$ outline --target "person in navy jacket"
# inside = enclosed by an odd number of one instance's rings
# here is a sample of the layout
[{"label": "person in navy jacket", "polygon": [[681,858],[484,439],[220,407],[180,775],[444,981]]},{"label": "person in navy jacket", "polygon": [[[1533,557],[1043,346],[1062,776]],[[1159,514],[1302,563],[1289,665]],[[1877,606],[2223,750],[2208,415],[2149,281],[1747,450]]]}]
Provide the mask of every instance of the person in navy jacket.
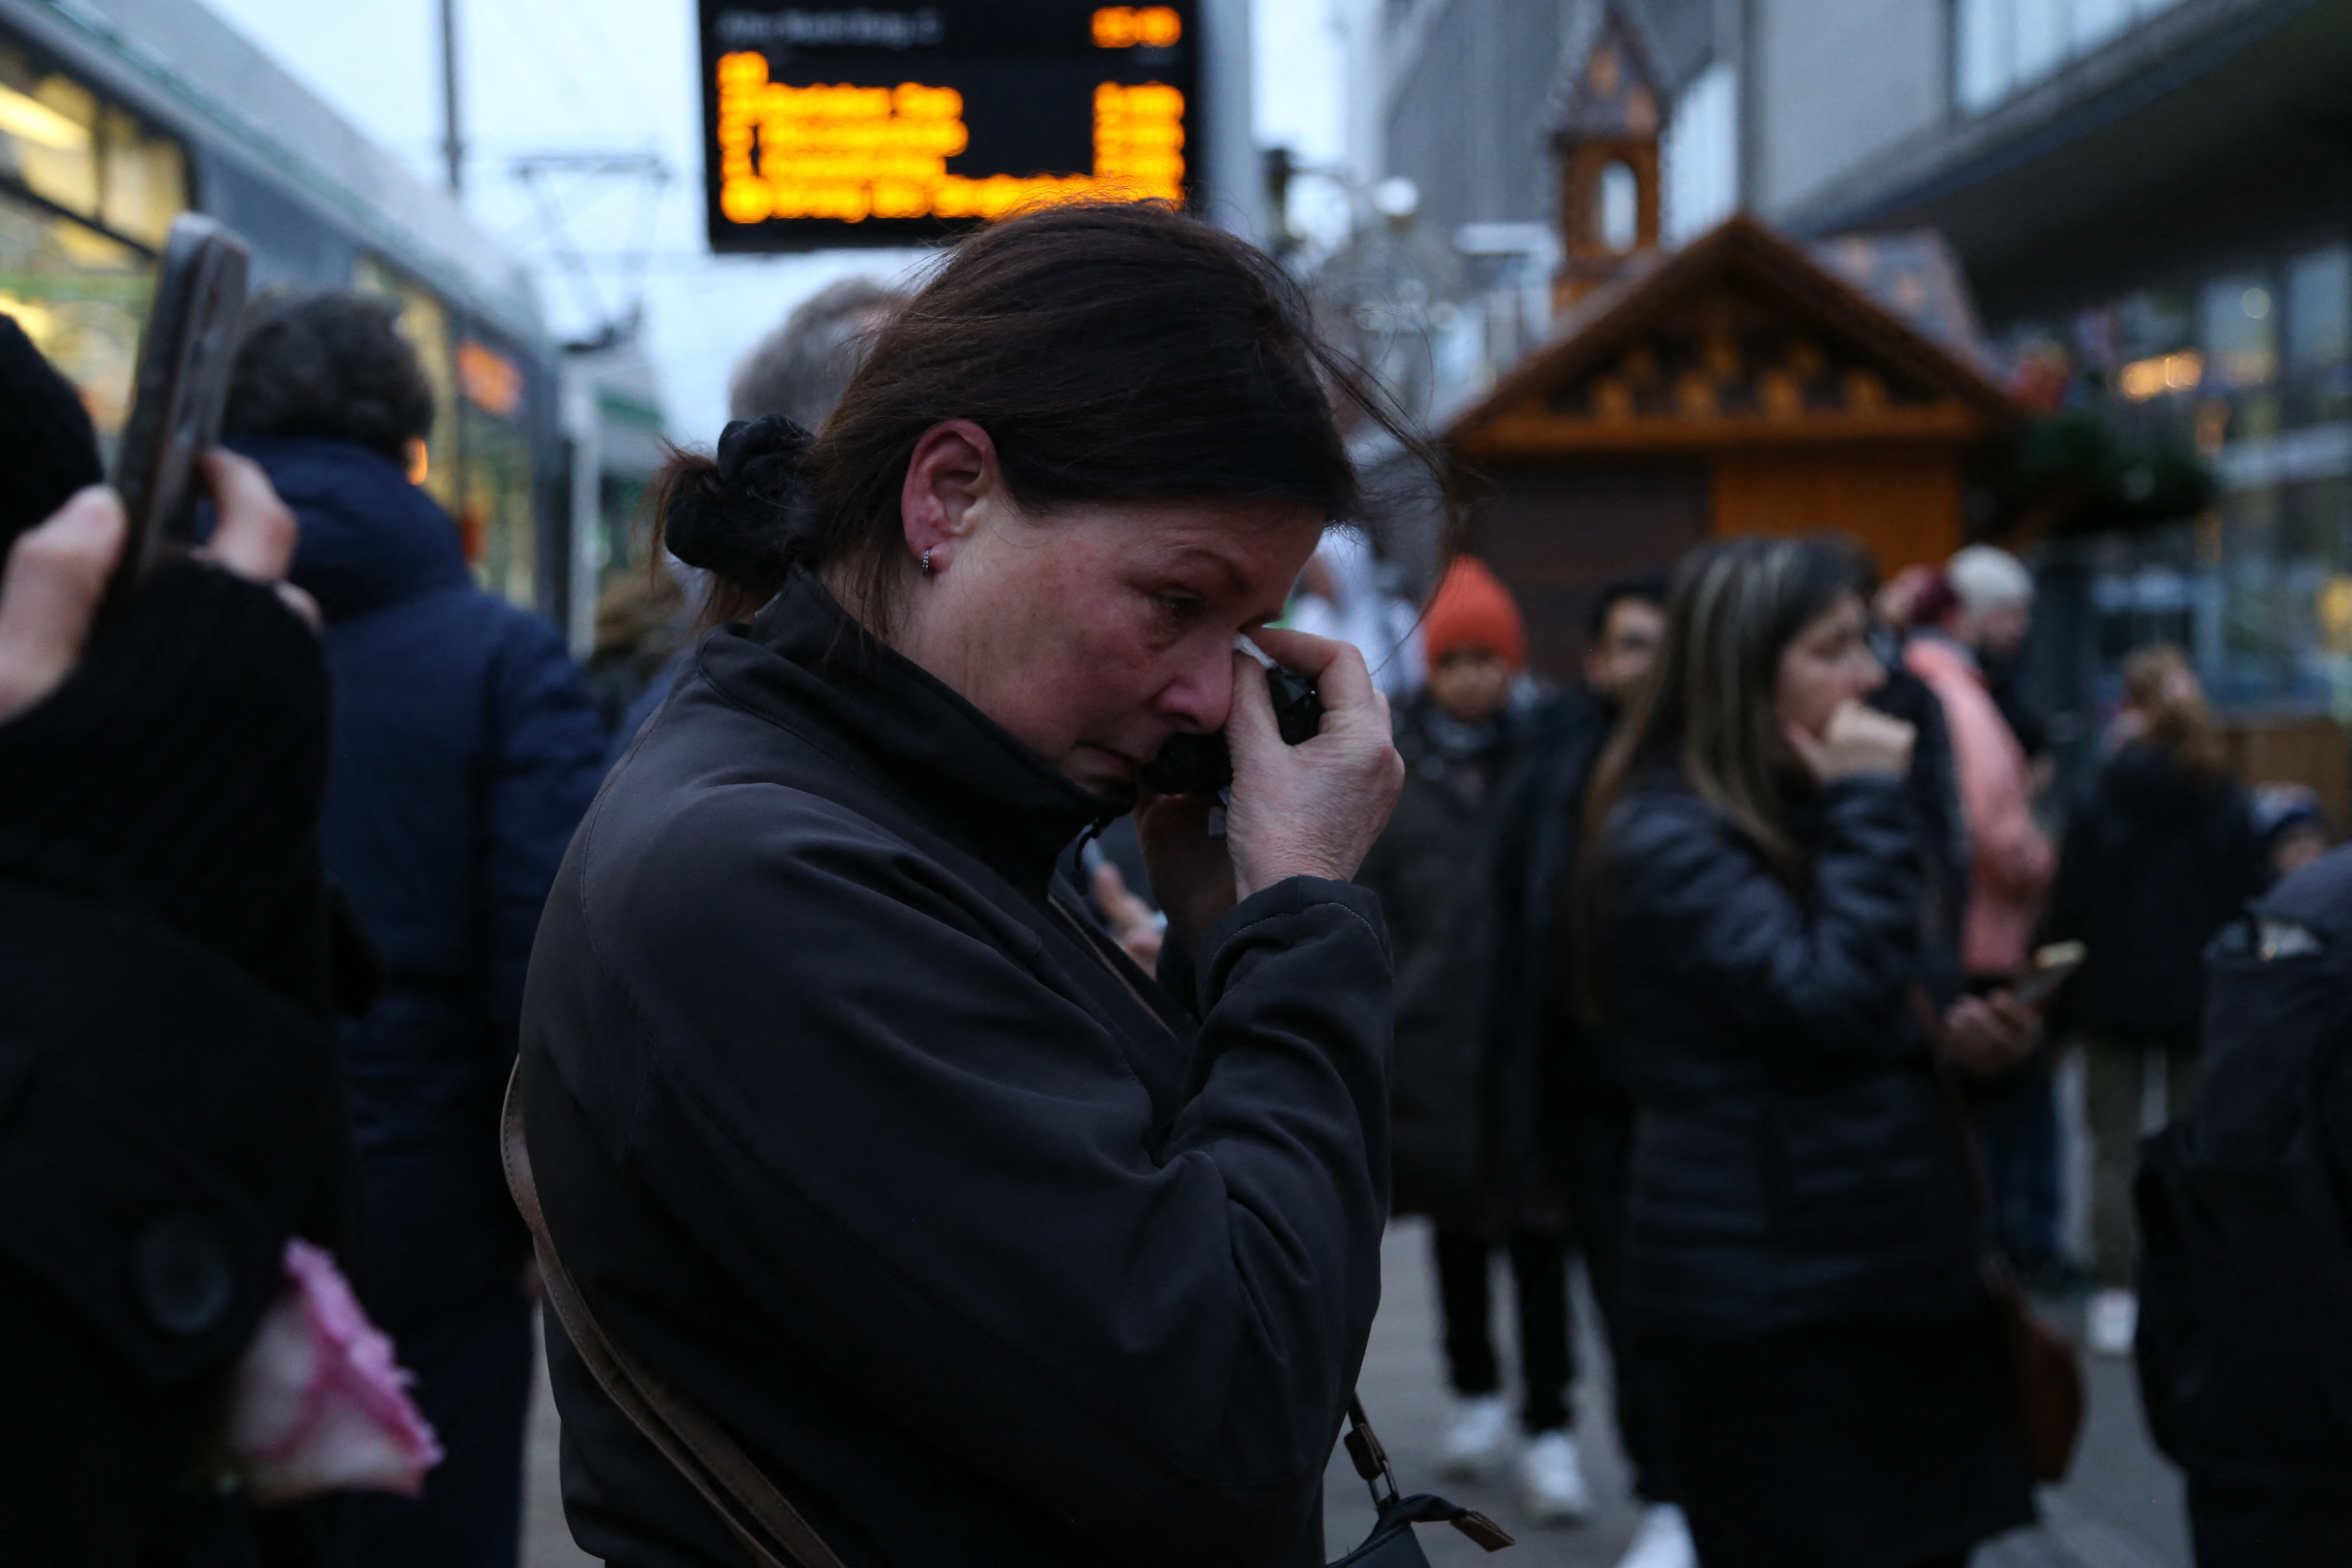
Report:
[{"label": "person in navy jacket", "polygon": [[542,906],[572,834],[602,781],[604,738],[593,696],[554,626],[476,586],[452,518],[410,479],[410,457],[432,425],[434,395],[389,306],[361,295],[265,298],[252,310],[236,362],[226,423],[231,445],[259,463],[301,524],[289,579],[318,601],[333,689],[330,773],[320,839],[326,868],[349,897],[384,964],[385,989],[373,1011],[342,1028],[343,1058],[362,1169],[363,1246],[354,1263],[366,1303],[418,1377],[416,1395],[448,1452],[419,1502],[373,1498],[351,1510],[354,1562],[504,1568],[519,1554],[521,1458],[531,1375],[527,1237],[507,1196],[495,1148],[499,1098],[515,1053],[524,973]]}]

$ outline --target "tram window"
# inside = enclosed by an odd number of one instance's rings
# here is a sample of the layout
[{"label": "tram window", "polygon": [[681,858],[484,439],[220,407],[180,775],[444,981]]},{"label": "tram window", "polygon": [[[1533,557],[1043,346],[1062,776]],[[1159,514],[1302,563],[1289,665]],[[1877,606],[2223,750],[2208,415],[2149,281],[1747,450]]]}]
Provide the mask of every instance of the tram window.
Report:
[{"label": "tram window", "polygon": [[47,69],[16,49],[0,44],[0,176],[77,216],[90,218],[133,242],[160,249],[173,218],[188,205],[184,154],[175,142],[148,132],[130,112],[103,104],[91,91],[67,75]]},{"label": "tram window", "polygon": [[106,110],[101,116],[100,219],[113,230],[161,249],[173,220],[186,205],[187,184],[184,156],[178,144],[169,139],[146,135],[132,117],[118,110]]},{"label": "tram window", "polygon": [[416,353],[434,395],[435,420],[429,436],[424,488],[444,509],[455,515],[459,510],[460,476],[457,461],[457,399],[447,313],[439,297],[372,258],[362,256],[354,267],[353,286],[359,291],[388,300],[398,307],[397,328]]},{"label": "tram window", "polygon": [[0,156],[5,156],[0,171],[21,182],[32,193],[79,215],[96,216],[98,207],[97,100],[91,93],[67,77],[37,69],[29,59],[15,51],[0,47]]},{"label": "tram window", "polygon": [[127,411],[140,333],[152,289],[152,263],[138,250],[0,189],[0,312],[15,317],[37,347],[79,390],[110,456]]},{"label": "tram window", "polygon": [[478,580],[484,588],[527,606],[533,604],[538,563],[531,455],[527,431],[519,422],[496,417],[468,398],[462,406],[464,482],[460,518]]}]

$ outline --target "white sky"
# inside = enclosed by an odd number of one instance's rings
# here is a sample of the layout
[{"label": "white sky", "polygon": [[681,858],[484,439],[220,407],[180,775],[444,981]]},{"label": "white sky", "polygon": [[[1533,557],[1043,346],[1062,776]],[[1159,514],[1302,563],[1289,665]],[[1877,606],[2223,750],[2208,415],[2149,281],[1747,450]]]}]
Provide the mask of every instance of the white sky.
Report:
[{"label": "white sky", "polygon": [[[642,223],[651,237],[646,282],[648,345],[661,378],[674,436],[712,441],[724,419],[725,380],[736,356],[805,294],[847,272],[898,269],[912,259],[908,252],[851,251],[775,258],[712,258],[704,247],[693,0],[457,0],[469,205],[484,227],[536,263],[551,325],[566,336],[625,303],[622,261]],[[436,0],[204,0],[378,142],[431,181],[441,180]],[[1335,157],[1339,142],[1339,67],[1329,0],[1255,0],[1256,132],[1261,144],[1287,143],[1312,159]],[[550,265],[546,232],[509,165],[526,153],[655,152],[668,164],[672,180],[656,200],[621,185],[554,187],[572,243],[587,255],[602,307],[582,304],[576,286]]]}]

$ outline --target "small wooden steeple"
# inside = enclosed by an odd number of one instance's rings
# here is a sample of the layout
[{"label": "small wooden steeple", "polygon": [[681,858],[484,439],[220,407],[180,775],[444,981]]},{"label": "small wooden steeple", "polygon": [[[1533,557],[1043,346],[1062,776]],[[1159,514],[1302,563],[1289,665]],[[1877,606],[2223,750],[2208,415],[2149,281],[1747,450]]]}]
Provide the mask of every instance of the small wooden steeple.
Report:
[{"label": "small wooden steeple", "polygon": [[1615,0],[1600,0],[1581,55],[1564,78],[1549,135],[1558,167],[1563,266],[1555,281],[1555,309],[1564,309],[1618,274],[1631,256],[1657,247],[1661,233],[1660,140],[1664,120],[1661,79],[1637,30]]}]

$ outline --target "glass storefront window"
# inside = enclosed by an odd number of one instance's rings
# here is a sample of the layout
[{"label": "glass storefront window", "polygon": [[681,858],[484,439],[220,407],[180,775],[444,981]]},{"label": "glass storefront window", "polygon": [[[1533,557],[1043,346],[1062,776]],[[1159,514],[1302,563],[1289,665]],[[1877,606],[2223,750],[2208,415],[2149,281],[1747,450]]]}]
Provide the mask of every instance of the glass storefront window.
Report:
[{"label": "glass storefront window", "polygon": [[2095,50],[2139,22],[2177,4],[2179,0],[1953,0],[1954,89],[1961,108],[1971,112],[1985,110],[2074,59]]},{"label": "glass storefront window", "polygon": [[2220,278],[2205,287],[2200,294],[2200,337],[2209,379],[2231,393],[2269,385],[2277,371],[2276,325],[2277,303],[2266,274],[2250,272]]},{"label": "glass storefront window", "polygon": [[14,317],[43,354],[79,389],[110,460],[131,398],[138,343],[152,289],[152,262],[143,254],[82,225],[0,191],[0,312]]},{"label": "glass storefront window", "polygon": [[2352,252],[2341,245],[2295,258],[2287,268],[2287,360],[2290,372],[2304,372],[2339,365],[2352,358]]},{"label": "glass storefront window", "polygon": [[2294,258],[2286,268],[2284,332],[2290,421],[2315,423],[2344,419],[2352,410],[2352,251],[2340,245]]},{"label": "glass storefront window", "polygon": [[2116,308],[2116,351],[2121,359],[2129,361],[2192,348],[2192,324],[2189,297],[2183,292],[2154,289],[2126,297]]}]

